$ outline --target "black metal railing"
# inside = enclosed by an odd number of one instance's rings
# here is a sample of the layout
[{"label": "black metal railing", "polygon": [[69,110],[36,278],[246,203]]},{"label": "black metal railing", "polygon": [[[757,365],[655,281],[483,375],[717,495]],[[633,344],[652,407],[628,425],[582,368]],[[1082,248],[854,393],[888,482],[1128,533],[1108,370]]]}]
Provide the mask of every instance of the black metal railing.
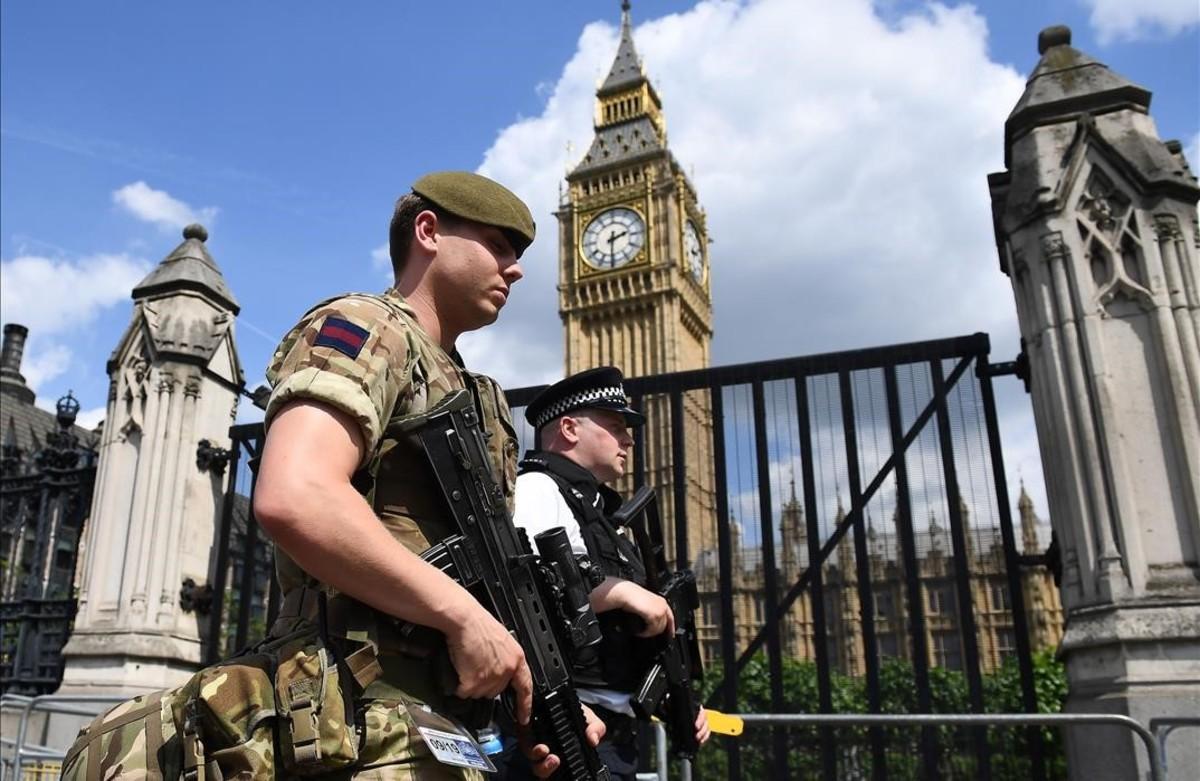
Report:
[{"label": "black metal railing", "polygon": [[279,587],[274,575],[274,558],[271,543],[262,533],[253,513],[251,500],[263,438],[263,424],[244,424],[230,427],[231,444],[228,468],[229,481],[218,524],[212,583],[214,595],[204,652],[206,663],[211,663],[262,638],[279,610]]},{"label": "black metal railing", "polygon": [[78,403],[69,393],[59,401],[58,430],[46,431],[40,447],[22,447],[8,435],[0,448],[0,693],[38,695],[53,692],[61,682],[63,667],[62,649],[69,635],[76,608],[73,586],[79,541],[91,501],[95,476],[95,453],[90,442],[81,442],[74,424]]}]

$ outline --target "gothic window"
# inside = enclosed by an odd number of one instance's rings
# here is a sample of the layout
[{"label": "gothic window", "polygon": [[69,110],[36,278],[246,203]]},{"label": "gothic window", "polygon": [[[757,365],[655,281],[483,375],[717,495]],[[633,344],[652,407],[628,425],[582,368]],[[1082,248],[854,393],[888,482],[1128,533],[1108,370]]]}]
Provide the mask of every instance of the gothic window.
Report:
[{"label": "gothic window", "polygon": [[929,609],[930,615],[942,615],[953,616],[956,611],[956,596],[953,585],[948,583],[927,586]]},{"label": "gothic window", "polygon": [[1016,651],[1015,638],[1015,632],[1011,629],[999,629],[996,633],[996,645],[997,653],[1001,662],[1015,655]]},{"label": "gothic window", "polygon": [[875,595],[876,614],[879,618],[886,619],[890,619],[894,617],[895,613],[895,603],[893,595],[891,591],[883,591]]},{"label": "gothic window", "polygon": [[934,658],[935,665],[953,670],[959,670],[963,669],[962,653],[960,639],[958,633],[954,631],[938,631],[933,633]]},{"label": "gothic window", "polygon": [[878,639],[878,649],[880,657],[888,657],[895,658],[899,657],[897,636],[891,633],[880,635]]},{"label": "gothic window", "polygon": [[1011,604],[1009,596],[1009,592],[1005,585],[998,583],[991,584],[991,602],[993,611],[998,612],[1003,612],[1011,610]]}]

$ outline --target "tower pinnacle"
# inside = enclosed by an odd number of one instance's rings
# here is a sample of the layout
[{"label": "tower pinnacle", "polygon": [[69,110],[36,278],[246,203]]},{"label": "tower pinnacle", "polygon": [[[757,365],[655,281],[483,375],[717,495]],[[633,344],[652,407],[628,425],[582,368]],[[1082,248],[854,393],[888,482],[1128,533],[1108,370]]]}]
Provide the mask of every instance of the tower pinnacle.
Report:
[{"label": "tower pinnacle", "polygon": [[624,0],[622,4],[622,18],[619,47],[613,63],[607,76],[599,89],[599,94],[604,95],[632,87],[643,79],[642,65],[634,45],[629,0]]}]

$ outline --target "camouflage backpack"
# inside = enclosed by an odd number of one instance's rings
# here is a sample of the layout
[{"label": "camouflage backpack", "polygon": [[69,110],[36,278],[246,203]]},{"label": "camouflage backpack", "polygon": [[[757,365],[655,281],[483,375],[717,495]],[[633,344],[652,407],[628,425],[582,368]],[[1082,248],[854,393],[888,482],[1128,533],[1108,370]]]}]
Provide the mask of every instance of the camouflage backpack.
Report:
[{"label": "camouflage backpack", "polygon": [[152,692],[122,703],[101,714],[81,731],[64,759],[61,778],[71,781],[98,781],[102,779],[137,778],[155,781],[181,778],[181,754],[171,706],[178,690]]},{"label": "camouflage backpack", "polygon": [[143,695],[112,708],[83,728],[64,760],[62,778],[83,781],[123,779],[210,781],[228,778],[274,779],[278,767],[288,775],[320,774],[347,767],[358,760],[359,740],[355,725],[353,696],[379,674],[373,648],[367,645],[339,660],[311,627],[198,671],[180,688]]}]

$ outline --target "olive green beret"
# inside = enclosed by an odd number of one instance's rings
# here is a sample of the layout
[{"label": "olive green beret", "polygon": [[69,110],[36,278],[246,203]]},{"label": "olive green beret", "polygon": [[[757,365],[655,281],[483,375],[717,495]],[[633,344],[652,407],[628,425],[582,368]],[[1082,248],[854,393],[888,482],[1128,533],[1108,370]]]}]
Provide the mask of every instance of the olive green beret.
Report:
[{"label": "olive green beret", "polygon": [[443,171],[424,175],[413,184],[412,191],[452,214],[471,221],[494,226],[503,230],[519,257],[535,238],[535,224],[529,209],[521,199],[499,183],[480,175],[463,171]]}]

